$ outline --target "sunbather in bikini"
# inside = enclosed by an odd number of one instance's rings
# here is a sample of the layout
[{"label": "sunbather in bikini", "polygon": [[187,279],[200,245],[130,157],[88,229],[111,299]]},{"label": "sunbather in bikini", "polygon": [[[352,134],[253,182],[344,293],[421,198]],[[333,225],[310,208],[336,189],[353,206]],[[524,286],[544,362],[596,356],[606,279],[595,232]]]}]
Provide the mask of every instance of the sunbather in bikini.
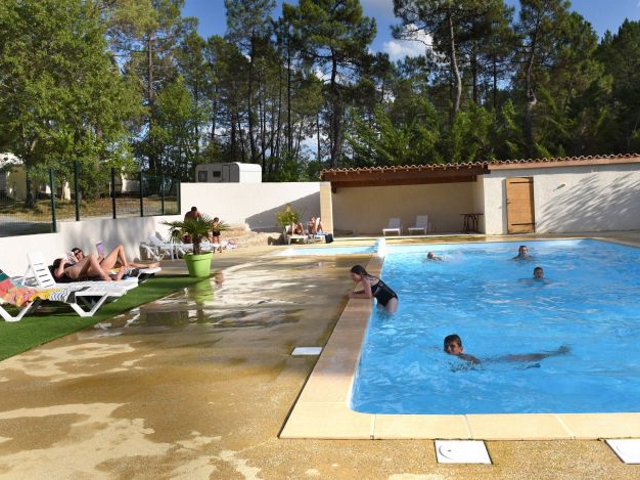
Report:
[{"label": "sunbather in bikini", "polygon": [[63,283],[81,280],[94,279],[108,281],[112,280],[108,273],[103,270],[96,255],[89,255],[81,258],[74,262],[71,258],[59,258],[53,261],[53,265],[52,274],[57,281]]},{"label": "sunbather in bikini", "polygon": [[[105,256],[87,255],[79,248],[76,247],[71,250],[76,262],[72,258],[60,259],[54,260],[54,277],[60,281],[74,281],[84,279],[120,280],[126,275],[130,273],[132,269],[153,268],[159,266],[159,262],[148,264],[144,264],[127,261],[123,246],[119,245]],[[116,267],[120,267],[116,274],[111,273]]]}]

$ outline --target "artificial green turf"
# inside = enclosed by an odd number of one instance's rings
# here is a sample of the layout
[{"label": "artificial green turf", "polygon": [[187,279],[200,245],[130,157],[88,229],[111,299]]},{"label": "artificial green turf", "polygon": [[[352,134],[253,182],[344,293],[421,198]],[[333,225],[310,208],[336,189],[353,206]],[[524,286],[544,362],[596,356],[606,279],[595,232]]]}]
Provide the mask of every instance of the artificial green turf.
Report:
[{"label": "artificial green turf", "polygon": [[11,323],[0,321],[0,360],[4,359],[95,324],[106,319],[120,314],[140,305],[156,300],[185,287],[201,281],[208,281],[210,279],[194,278],[183,275],[162,275],[151,278],[116,301],[105,304],[91,317],[80,317],[66,305],[55,303],[55,308],[51,309],[45,301],[41,308],[27,315],[19,322]]}]

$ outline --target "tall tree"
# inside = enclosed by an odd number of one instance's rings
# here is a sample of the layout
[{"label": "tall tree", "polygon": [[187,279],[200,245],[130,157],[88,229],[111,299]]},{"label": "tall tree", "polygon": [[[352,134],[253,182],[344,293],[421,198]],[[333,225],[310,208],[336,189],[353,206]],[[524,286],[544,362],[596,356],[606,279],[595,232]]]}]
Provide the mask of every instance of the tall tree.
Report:
[{"label": "tall tree", "polygon": [[602,133],[604,136],[603,141],[608,151],[635,152],[640,151],[640,21],[633,21],[625,20],[615,35],[607,33],[598,49],[597,56],[603,64],[606,72],[610,77],[612,90],[610,95],[599,99],[608,106],[611,117],[608,130]]},{"label": "tall tree", "polygon": [[[24,160],[30,179],[35,167],[56,167],[61,177],[70,172],[73,161],[80,161],[84,174],[85,197],[94,193],[89,190],[105,170],[105,165],[117,166],[131,158],[127,148],[127,122],[134,119],[140,112],[140,99],[135,90],[137,86],[121,74],[106,51],[105,29],[98,12],[91,3],[80,0],[5,0],[0,5],[0,110],[0,151],[11,151]],[[32,184],[28,183],[28,202],[31,202]]]},{"label": "tall tree", "polygon": [[458,40],[462,30],[462,25],[485,10],[485,1],[481,0],[394,0],[394,14],[402,21],[401,25],[393,28],[393,33],[396,38],[414,40],[424,34],[433,39],[433,48],[439,53],[447,56],[453,86],[452,97],[452,106],[450,114],[452,125],[460,108],[462,93],[462,80],[458,56]]},{"label": "tall tree", "polygon": [[256,62],[264,53],[264,45],[269,43],[270,29],[270,15],[275,7],[275,0],[225,0],[225,6],[227,10],[227,29],[226,38],[237,46],[249,58],[247,73],[247,106],[248,136],[250,148],[250,159],[253,164],[261,160],[264,164],[264,150],[260,156],[257,148],[255,131],[256,115],[254,109],[255,81],[261,77],[260,72],[256,72]]},{"label": "tall tree", "polygon": [[328,68],[328,82],[326,92],[328,119],[327,131],[329,142],[329,167],[336,167],[341,157],[344,138],[344,117],[349,100],[348,93],[350,87],[355,81],[353,67],[359,64],[366,55],[367,48],[376,34],[375,20],[364,16],[359,0],[300,0],[297,6],[285,3],[283,7],[284,17],[293,27],[294,32],[302,49],[302,53],[307,60],[321,69],[323,78],[325,74],[324,69]]},{"label": "tall tree", "polygon": [[184,5],[184,0],[113,0],[109,14],[109,31],[112,48],[117,55],[122,55],[128,59],[126,66],[128,73],[137,75],[143,80],[145,104],[147,111],[146,122],[141,132],[145,139],[137,145],[141,159],[145,159],[149,170],[157,175],[160,171],[160,161],[156,146],[152,143],[155,113],[155,102],[157,94],[162,87],[172,81],[177,75],[174,55],[183,38],[196,27],[197,20],[191,17],[183,18],[180,13]]},{"label": "tall tree", "polygon": [[525,99],[525,126],[524,131],[526,136],[527,154],[531,157],[537,156],[534,128],[534,115],[538,101],[537,92],[539,71],[554,58],[557,38],[566,21],[570,4],[568,0],[521,0],[520,17],[517,29],[522,39],[522,43],[519,55],[521,64]]}]

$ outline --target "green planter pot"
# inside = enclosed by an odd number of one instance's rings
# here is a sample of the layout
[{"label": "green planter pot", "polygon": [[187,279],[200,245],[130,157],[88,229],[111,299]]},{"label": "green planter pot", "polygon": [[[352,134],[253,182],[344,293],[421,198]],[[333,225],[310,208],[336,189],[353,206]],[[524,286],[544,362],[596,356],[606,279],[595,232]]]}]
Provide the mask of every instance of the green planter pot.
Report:
[{"label": "green planter pot", "polygon": [[184,257],[188,270],[189,276],[194,277],[210,277],[210,268],[213,254],[211,252],[196,255],[192,254],[186,254]]}]

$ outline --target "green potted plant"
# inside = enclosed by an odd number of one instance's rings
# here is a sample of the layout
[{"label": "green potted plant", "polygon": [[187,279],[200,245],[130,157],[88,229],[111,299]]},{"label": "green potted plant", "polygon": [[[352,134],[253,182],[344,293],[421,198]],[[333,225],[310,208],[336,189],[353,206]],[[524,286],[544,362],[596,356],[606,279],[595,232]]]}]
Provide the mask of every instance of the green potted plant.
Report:
[{"label": "green potted plant", "polygon": [[276,219],[278,224],[282,227],[283,231],[286,231],[288,227],[292,226],[299,222],[301,217],[301,213],[292,208],[290,204],[287,204],[285,209],[281,210],[276,213]]},{"label": "green potted plant", "polygon": [[[201,244],[208,236],[212,228],[213,219],[206,215],[200,215],[199,217],[186,219],[181,221],[163,222],[163,224],[168,226],[170,235],[173,240],[180,243],[185,235],[189,236],[193,245],[193,252],[185,255],[184,257],[190,276],[195,277],[208,277],[210,274],[210,269],[212,257],[212,252],[201,253]],[[222,222],[216,228],[221,231],[228,230],[228,225]]]}]

